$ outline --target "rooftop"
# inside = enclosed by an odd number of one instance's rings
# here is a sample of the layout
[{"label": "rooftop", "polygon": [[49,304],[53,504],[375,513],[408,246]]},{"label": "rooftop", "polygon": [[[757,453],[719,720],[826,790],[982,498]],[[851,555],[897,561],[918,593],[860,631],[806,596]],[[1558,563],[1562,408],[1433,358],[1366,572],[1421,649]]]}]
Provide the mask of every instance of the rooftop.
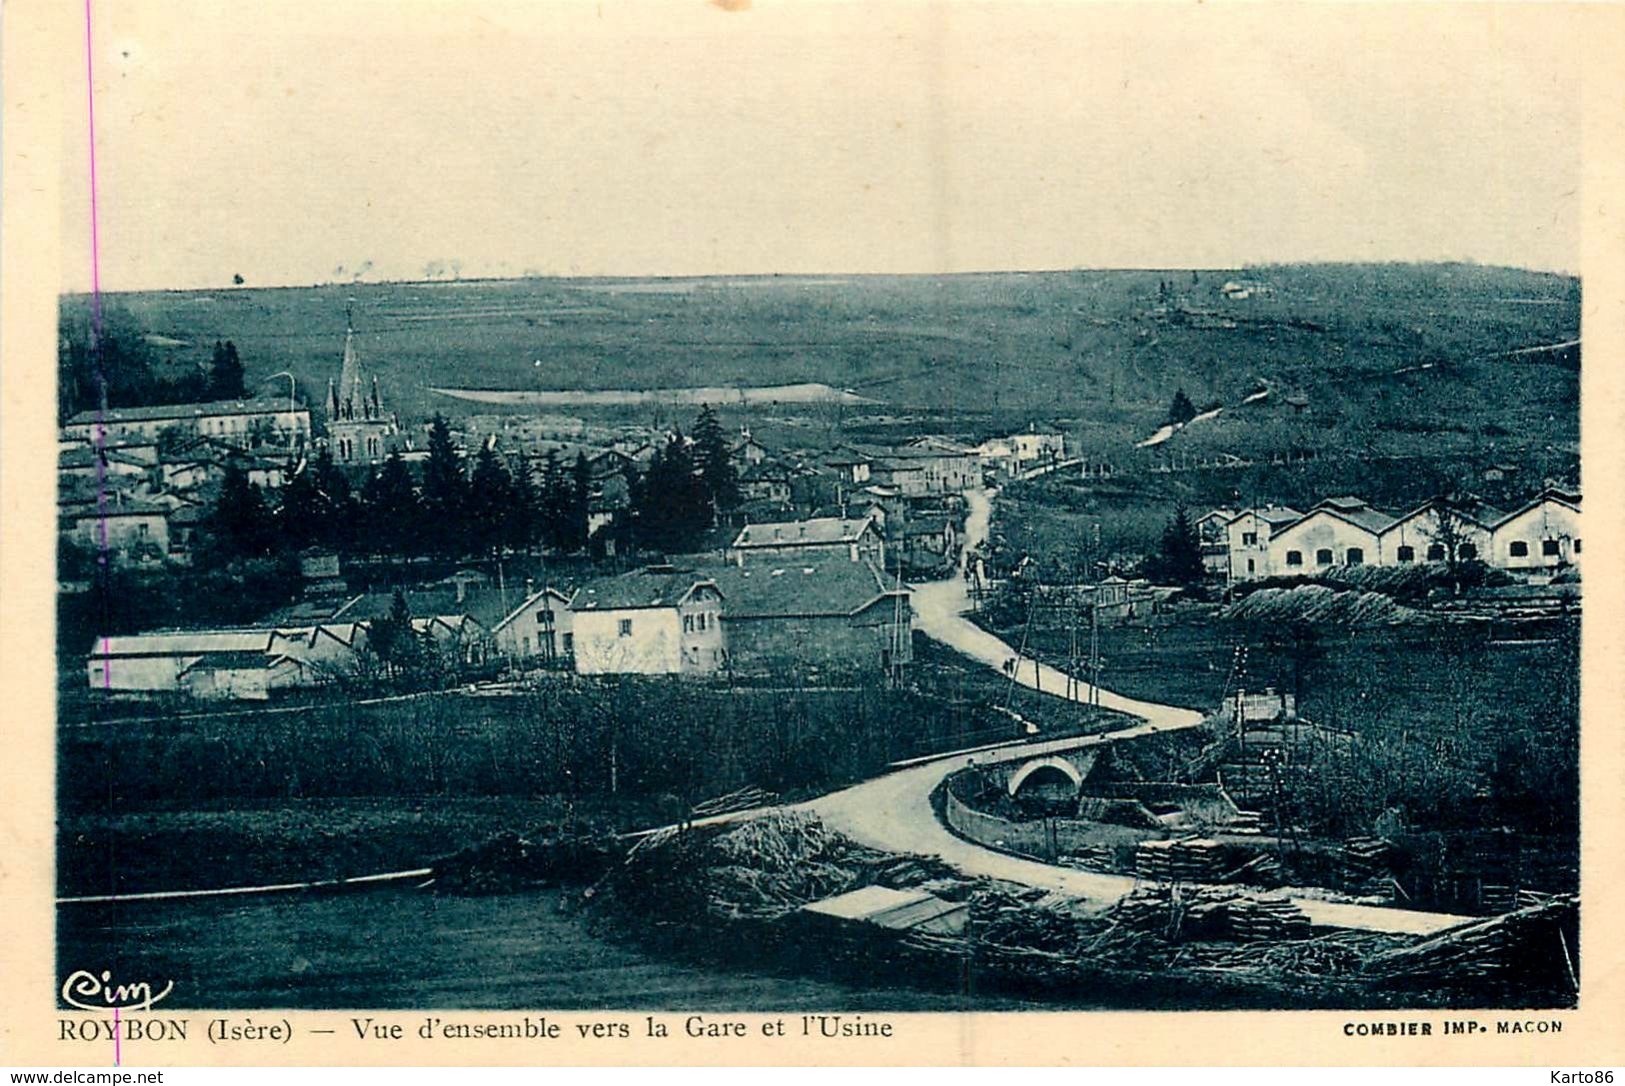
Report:
[{"label": "rooftop", "polygon": [[[272,399],[247,399],[124,408],[102,412],[98,410],[83,411],[70,418],[65,425],[71,426],[96,424],[99,420],[107,423],[168,420],[273,413],[286,413],[289,409],[287,401]],[[309,411],[303,404],[294,407],[295,412]]]},{"label": "rooftop", "polygon": [[870,518],[821,517],[802,521],[770,522],[748,525],[740,531],[733,544],[737,548],[808,545],[826,545],[854,542],[873,524]]},{"label": "rooftop", "polygon": [[713,570],[715,583],[726,599],[726,616],[731,619],[807,616],[844,616],[854,614],[883,596],[907,591],[887,582],[869,563],[843,559],[814,562],[794,562],[773,566],[723,567]]},{"label": "rooftop", "polygon": [[717,586],[715,580],[706,574],[693,571],[677,571],[664,567],[658,570],[650,569],[634,571],[588,583],[576,591],[569,604],[571,611],[641,609],[676,607],[699,585]]}]

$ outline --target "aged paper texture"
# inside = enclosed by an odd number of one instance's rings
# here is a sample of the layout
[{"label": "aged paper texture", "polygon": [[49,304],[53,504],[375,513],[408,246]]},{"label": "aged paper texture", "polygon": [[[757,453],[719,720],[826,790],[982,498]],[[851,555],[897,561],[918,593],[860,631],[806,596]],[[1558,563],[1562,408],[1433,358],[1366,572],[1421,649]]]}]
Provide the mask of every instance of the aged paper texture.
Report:
[{"label": "aged paper texture", "polygon": [[1593,1066],[1622,1063],[1621,802],[1620,367],[1625,328],[1625,14],[1618,5],[659,2],[20,3],[5,7],[0,589],[6,757],[0,759],[0,1063],[20,1065],[1328,1064]]}]

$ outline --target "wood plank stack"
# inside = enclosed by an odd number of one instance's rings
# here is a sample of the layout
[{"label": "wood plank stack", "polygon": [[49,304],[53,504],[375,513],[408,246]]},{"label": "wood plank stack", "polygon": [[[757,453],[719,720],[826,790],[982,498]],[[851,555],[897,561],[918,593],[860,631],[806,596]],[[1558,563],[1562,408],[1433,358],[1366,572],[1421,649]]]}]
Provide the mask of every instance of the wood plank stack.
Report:
[{"label": "wood plank stack", "polygon": [[1135,860],[1136,875],[1142,879],[1160,882],[1217,882],[1225,871],[1225,845],[1211,839],[1191,838],[1180,840],[1159,840],[1142,842],[1136,849]]}]

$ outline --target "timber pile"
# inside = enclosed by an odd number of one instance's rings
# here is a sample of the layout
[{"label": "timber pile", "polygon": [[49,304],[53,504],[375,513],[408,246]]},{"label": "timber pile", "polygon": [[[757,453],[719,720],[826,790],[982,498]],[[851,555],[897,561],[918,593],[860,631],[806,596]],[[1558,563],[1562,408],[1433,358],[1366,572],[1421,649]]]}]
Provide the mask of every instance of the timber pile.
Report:
[{"label": "timber pile", "polygon": [[1135,871],[1138,878],[1161,882],[1217,882],[1226,869],[1226,846],[1210,839],[1192,838],[1179,840],[1156,840],[1141,842],[1135,852]]},{"label": "timber pile", "polygon": [[1285,898],[1253,893],[1231,888],[1211,886],[1152,888],[1142,886],[1121,900],[1111,913],[1118,927],[1175,942],[1188,939],[1231,940],[1243,942],[1297,940],[1307,937],[1311,928],[1308,919],[1298,907]]},{"label": "timber pile", "polygon": [[691,810],[691,818],[704,818],[750,809],[770,806],[778,802],[778,794],[753,786],[748,786],[696,804]]},{"label": "timber pile", "polygon": [[1393,598],[1378,592],[1351,590],[1337,590],[1313,583],[1289,588],[1261,588],[1220,610],[1219,618],[1246,621],[1301,621],[1349,626],[1373,626],[1411,623],[1421,618],[1418,612],[1395,602]]},{"label": "timber pile", "polygon": [[1364,975],[1385,984],[1430,986],[1446,982],[1469,985],[1486,981],[1503,981],[1578,987],[1574,951],[1577,944],[1578,898],[1564,895],[1520,910],[1455,927],[1413,944],[1372,956],[1365,964]]},{"label": "timber pile", "polygon": [[643,926],[685,928],[706,923],[711,918],[775,921],[807,904],[866,886],[910,887],[952,876],[952,868],[934,859],[885,853],[863,847],[832,831],[813,815],[777,810],[745,821],[664,832],[647,837],[628,853],[624,863],[611,869],[594,893],[600,905],[632,917]]}]

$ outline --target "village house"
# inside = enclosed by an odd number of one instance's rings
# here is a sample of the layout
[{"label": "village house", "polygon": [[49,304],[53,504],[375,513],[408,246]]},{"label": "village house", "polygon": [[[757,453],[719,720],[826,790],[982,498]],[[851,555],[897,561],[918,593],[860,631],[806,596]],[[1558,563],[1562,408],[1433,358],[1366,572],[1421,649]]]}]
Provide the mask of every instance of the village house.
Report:
[{"label": "village house", "polygon": [[769,460],[760,460],[747,463],[738,473],[738,481],[741,497],[744,501],[761,503],[766,506],[787,509],[791,504],[791,481],[789,469]]},{"label": "village house", "polygon": [[748,428],[741,428],[740,438],[730,449],[731,458],[747,465],[759,465],[772,458],[769,450],[758,441],[753,438]]},{"label": "village house", "polygon": [[716,582],[725,600],[722,614],[733,670],[747,672],[791,671],[805,667],[854,672],[885,671],[912,661],[912,610],[909,590],[899,581],[891,580],[869,563],[826,558],[809,564],[757,565],[716,569]]},{"label": "village house", "polygon": [[1271,575],[1271,543],[1275,533],[1302,518],[1303,514],[1289,507],[1269,505],[1242,510],[1230,516],[1224,524],[1225,541],[1227,552],[1226,568],[1230,580],[1252,579]]},{"label": "village house", "polygon": [[715,581],[702,573],[679,571],[670,566],[655,566],[590,583],[577,590],[570,602],[575,668],[581,674],[706,675],[724,668],[727,650],[721,619],[723,597]]},{"label": "village house", "polygon": [[1046,424],[1030,424],[1027,429],[1011,436],[1010,441],[1014,444],[1016,465],[1018,471],[1044,463],[1062,460],[1065,455],[1064,435],[1058,430]]},{"label": "village house", "polygon": [[825,556],[840,556],[852,561],[868,561],[884,569],[885,543],[871,516],[862,518],[826,517],[790,522],[771,522],[748,525],[739,532],[732,545],[730,556],[737,564],[744,565],[749,561],[809,560]]},{"label": "village house", "polygon": [[1016,450],[1013,442],[1004,438],[992,438],[978,445],[974,450],[978,458],[984,478],[989,475],[1001,478],[1008,478],[1014,475],[1017,469]]},{"label": "village house", "polygon": [[1382,535],[1393,525],[1395,518],[1372,508],[1363,500],[1356,497],[1339,497],[1322,500],[1301,518],[1276,531],[1268,542],[1268,560],[1262,572],[1250,576],[1304,573],[1333,566],[1356,566],[1380,561]]},{"label": "village house", "polygon": [[493,651],[510,661],[539,663],[545,666],[568,661],[574,652],[572,614],[569,608],[570,596],[552,586],[533,591],[533,585],[527,584],[526,596],[512,612],[495,624],[491,632]]},{"label": "village house", "polygon": [[71,537],[77,545],[94,552],[106,551],[115,566],[164,561],[170,550],[169,525],[170,506],[153,501],[133,498],[124,499],[120,494],[119,500],[86,503],[64,510],[65,519],[71,521]]},{"label": "village house", "polygon": [[[303,627],[266,627],[159,631],[97,638],[86,664],[89,689],[117,694],[152,694],[185,690],[182,676],[207,656],[248,653],[264,658],[271,673],[259,678],[232,674],[246,670],[245,657],[227,656],[203,667],[214,675],[196,675],[191,682],[206,696],[214,697],[240,683],[252,691],[262,682],[268,692],[295,681],[307,685],[353,674],[366,641],[365,627],[355,623],[326,623]],[[290,669],[276,664],[283,656],[301,665]]]},{"label": "village house", "polygon": [[1204,568],[1209,575],[1224,575],[1228,573],[1230,560],[1227,528],[1229,521],[1238,514],[1235,510],[1221,507],[1205,514],[1195,522],[1194,526],[1200,545]]},{"label": "village house", "polygon": [[307,442],[311,433],[310,409],[284,400],[250,399],[113,409],[108,411],[90,410],[78,413],[63,425],[63,435],[91,445],[102,445],[156,441],[164,431],[174,428],[190,436],[214,437],[245,449],[257,435],[266,435],[273,443],[291,447]]},{"label": "village house", "polygon": [[1566,565],[1579,566],[1581,550],[1579,494],[1555,488],[1547,488],[1529,502],[1507,515],[1492,528],[1489,552],[1494,565],[1513,570],[1536,570]]},{"label": "village house", "polygon": [[959,551],[958,531],[952,516],[941,513],[930,513],[911,516],[900,533],[904,565],[911,570],[935,573],[950,571],[957,563]]}]

